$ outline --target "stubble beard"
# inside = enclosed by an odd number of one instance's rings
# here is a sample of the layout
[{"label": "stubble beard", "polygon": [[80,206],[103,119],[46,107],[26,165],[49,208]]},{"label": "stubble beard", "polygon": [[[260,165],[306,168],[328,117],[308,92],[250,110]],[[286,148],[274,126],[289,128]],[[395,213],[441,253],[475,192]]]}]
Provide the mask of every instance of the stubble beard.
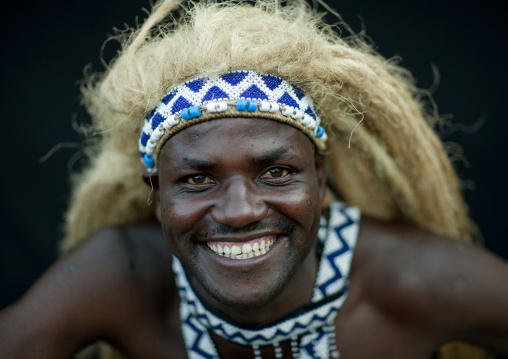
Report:
[{"label": "stubble beard", "polygon": [[[272,281],[267,285],[262,288],[263,292],[253,295],[250,293],[246,293],[245,300],[239,301],[227,296],[219,287],[213,285],[195,256],[188,264],[188,270],[195,279],[211,297],[223,305],[242,311],[250,311],[262,308],[267,305],[280,294],[293,277],[309,254],[313,241],[307,240],[303,243],[298,251],[294,251],[296,244],[291,245],[291,236],[289,236],[289,246],[290,250],[283,263],[273,270],[277,272],[277,276],[272,276]],[[230,279],[249,282],[249,273],[241,273]]]}]

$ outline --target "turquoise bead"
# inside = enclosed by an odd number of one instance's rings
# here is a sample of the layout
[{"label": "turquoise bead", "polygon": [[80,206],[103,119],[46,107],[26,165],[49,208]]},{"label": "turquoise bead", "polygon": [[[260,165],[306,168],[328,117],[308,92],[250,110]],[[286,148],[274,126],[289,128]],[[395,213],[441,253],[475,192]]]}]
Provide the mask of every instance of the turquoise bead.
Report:
[{"label": "turquoise bead", "polygon": [[244,111],[246,110],[246,106],[247,104],[246,100],[242,99],[238,99],[237,102],[237,110],[240,111]]},{"label": "turquoise bead", "polygon": [[148,168],[153,168],[155,164],[154,157],[150,155],[145,153],[143,158],[144,160],[145,166]]}]

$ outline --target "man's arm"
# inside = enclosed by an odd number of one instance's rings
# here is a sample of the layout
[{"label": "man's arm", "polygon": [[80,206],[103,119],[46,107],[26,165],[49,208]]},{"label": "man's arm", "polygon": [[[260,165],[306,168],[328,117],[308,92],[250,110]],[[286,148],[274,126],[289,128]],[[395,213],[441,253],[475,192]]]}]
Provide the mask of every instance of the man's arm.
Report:
[{"label": "man's arm", "polygon": [[437,239],[434,248],[429,249],[421,259],[429,265],[425,266],[427,285],[430,297],[436,302],[436,317],[440,316],[442,328],[448,332],[451,339],[458,339],[482,346],[490,350],[508,355],[508,264],[496,255],[477,247],[449,240]]},{"label": "man's arm", "polygon": [[455,340],[464,340],[504,354],[508,354],[508,264],[500,258],[480,248],[449,239],[427,232],[400,225],[393,225],[366,219],[357,254],[362,260],[361,276],[370,300],[383,312],[402,325],[420,332],[425,331],[439,343]]},{"label": "man's arm", "polygon": [[114,342],[120,340],[122,324],[134,319],[140,311],[138,303],[142,300],[140,291],[134,290],[139,283],[139,267],[134,266],[135,259],[127,239],[123,232],[117,229],[105,229],[96,234],[54,264],[19,301],[0,312],[0,358],[67,358],[88,344],[98,339],[105,339]]}]

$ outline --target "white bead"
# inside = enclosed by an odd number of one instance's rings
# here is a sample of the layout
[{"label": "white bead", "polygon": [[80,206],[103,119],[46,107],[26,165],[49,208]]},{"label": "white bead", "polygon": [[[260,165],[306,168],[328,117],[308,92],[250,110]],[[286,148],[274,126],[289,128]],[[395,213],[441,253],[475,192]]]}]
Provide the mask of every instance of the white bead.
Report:
[{"label": "white bead", "polygon": [[216,103],[216,111],[219,112],[223,112],[227,110],[228,106],[226,102],[220,102]]},{"label": "white bead", "polygon": [[217,112],[216,108],[216,104],[218,103],[212,102],[206,104],[206,108],[209,113],[212,113]]},{"label": "white bead", "polygon": [[147,153],[151,155],[152,155],[155,149],[156,145],[156,143],[153,143],[149,142],[146,147],[146,153]]},{"label": "white bead", "polygon": [[258,109],[263,112],[267,112],[269,111],[271,107],[270,103],[265,101],[261,101],[261,103]]},{"label": "white bead", "polygon": [[309,125],[306,126],[312,130],[316,128],[317,127],[316,122],[316,121],[312,119]]},{"label": "white bead", "polygon": [[156,128],[152,134],[151,137],[152,140],[157,141],[161,138],[164,133],[164,129],[160,126]]},{"label": "white bead", "polygon": [[308,127],[313,120],[309,115],[305,114],[304,113],[302,120],[301,118],[301,123],[306,126]]},{"label": "white bead", "polygon": [[167,130],[174,126],[179,122],[174,115],[172,115],[162,123],[163,127],[163,128]]},{"label": "white bead", "polygon": [[280,105],[276,103],[272,103],[270,104],[270,108],[269,112],[275,112],[279,111],[280,106],[278,106]]},{"label": "white bead", "polygon": [[296,109],[292,112],[294,113],[290,116],[296,120],[301,120],[303,116],[303,112],[297,109]]},{"label": "white bead", "polygon": [[293,112],[293,108],[289,106],[284,106],[286,107],[282,110],[282,114],[285,116],[290,116]]},{"label": "white bead", "polygon": [[321,136],[320,140],[322,140],[324,142],[328,141],[327,140],[327,136],[326,132]]}]

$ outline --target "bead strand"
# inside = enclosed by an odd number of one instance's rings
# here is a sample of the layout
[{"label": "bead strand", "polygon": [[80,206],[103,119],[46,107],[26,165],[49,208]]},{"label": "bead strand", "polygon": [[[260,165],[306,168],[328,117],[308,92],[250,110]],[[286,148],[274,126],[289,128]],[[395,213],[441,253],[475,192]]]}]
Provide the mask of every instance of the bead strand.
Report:
[{"label": "bead strand", "polygon": [[335,359],[340,358],[340,354],[337,347],[336,342],[336,329],[333,321],[327,325],[326,330],[328,333],[329,349],[331,357]]},{"label": "bead strand", "polygon": [[291,350],[293,358],[294,359],[298,359],[300,356],[300,351],[298,343],[298,338],[296,337],[292,337],[291,340]]},{"label": "bead strand", "polygon": [[282,352],[282,350],[278,342],[273,343],[273,344],[275,351],[275,358],[278,359],[283,359]]},{"label": "bead strand", "polygon": [[261,352],[258,345],[252,345],[252,347],[254,354],[255,359],[262,359]]}]

